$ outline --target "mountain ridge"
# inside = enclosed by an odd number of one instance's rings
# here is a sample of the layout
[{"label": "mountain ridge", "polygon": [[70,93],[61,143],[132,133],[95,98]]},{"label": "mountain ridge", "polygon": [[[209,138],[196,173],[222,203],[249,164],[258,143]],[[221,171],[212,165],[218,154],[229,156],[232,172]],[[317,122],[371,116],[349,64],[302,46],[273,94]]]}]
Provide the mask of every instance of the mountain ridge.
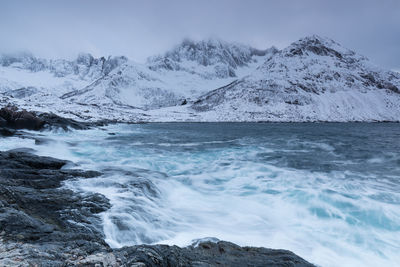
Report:
[{"label": "mountain ridge", "polygon": [[[303,38],[277,53],[258,67],[252,75],[243,78],[230,85],[214,90],[203,96],[194,104],[194,108],[199,111],[207,111],[214,110],[226,117],[234,110],[240,109],[239,113],[245,113],[247,109],[260,112],[259,106],[267,106],[258,117],[273,120],[283,118],[290,121],[320,121],[331,120],[334,114],[334,121],[349,120],[379,120],[399,120],[400,116],[398,102],[399,96],[400,76],[393,72],[380,70],[371,64],[366,57],[357,54],[353,51],[344,48],[332,40],[313,35],[309,37]],[[350,110],[361,107],[354,102],[365,97],[367,93],[379,94],[373,97],[385,98],[387,110],[379,112],[386,114],[370,113],[365,106],[355,112]],[[322,111],[323,107],[317,104],[323,102],[331,111],[329,115]],[[392,106],[397,113],[389,115]],[[392,96],[394,101],[390,101],[391,92],[396,94]],[[340,96],[344,91],[348,96]],[[276,106],[280,106],[280,110],[275,110]],[[376,103],[369,108],[376,108]],[[346,104],[347,99],[353,102]],[[269,116],[276,113],[278,116]]]},{"label": "mountain ridge", "polygon": [[[0,92],[3,96],[3,103],[12,102],[23,106],[49,109],[51,105],[55,106],[55,112],[71,114],[64,106],[68,106],[77,114],[86,119],[104,118],[105,114],[101,109],[106,109],[112,119],[158,121],[259,121],[400,121],[400,74],[374,66],[366,57],[346,48],[329,38],[312,35],[300,39],[281,50],[272,47],[264,50],[255,49],[249,46],[217,40],[218,39],[198,41],[185,40],[163,54],[149,58],[145,64],[136,63],[123,56],[118,57],[96,58],[89,54],[80,54],[75,61],[51,60],[47,62],[25,54],[21,59],[0,57]],[[21,78],[24,74],[35,79]],[[50,81],[41,87],[43,81]],[[24,73],[24,65],[29,75]]]}]

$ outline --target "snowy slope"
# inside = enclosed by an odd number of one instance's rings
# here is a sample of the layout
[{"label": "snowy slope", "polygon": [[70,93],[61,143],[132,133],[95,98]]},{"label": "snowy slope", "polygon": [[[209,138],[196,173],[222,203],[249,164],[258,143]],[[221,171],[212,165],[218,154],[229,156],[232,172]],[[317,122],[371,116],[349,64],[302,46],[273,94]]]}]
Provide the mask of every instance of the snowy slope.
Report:
[{"label": "snowy slope", "polygon": [[275,47],[265,50],[259,50],[245,45],[234,43],[228,43],[221,40],[212,39],[196,42],[186,39],[179,45],[162,55],[155,56],[148,59],[149,68],[153,70],[165,70],[182,71],[200,76],[205,79],[237,77],[237,70],[257,62],[260,57],[270,57],[278,51]]},{"label": "snowy slope", "polygon": [[[87,103],[77,103],[70,101],[64,100],[60,97],[69,92],[81,89],[86,87],[102,77],[107,76],[113,69],[127,61],[127,58],[121,57],[95,58],[89,54],[80,54],[75,60],[71,61],[62,59],[48,60],[37,58],[29,53],[19,53],[17,54],[6,54],[0,55],[0,105],[2,106],[10,104],[19,106],[31,110],[49,112],[54,112],[64,116],[82,119],[110,118],[115,119],[118,117],[117,113],[124,113],[120,107],[102,107],[101,109],[96,105],[93,106]],[[136,119],[135,115],[127,114],[123,116],[129,119]]]},{"label": "snowy slope", "polygon": [[396,121],[400,120],[400,75],[394,72],[381,70],[373,65],[365,58],[329,39],[316,36],[310,36],[297,41],[267,60],[253,73],[228,85],[205,94],[193,105],[194,110],[201,112],[204,120],[257,120],[280,121],[364,121],[385,120]]},{"label": "snowy slope", "polygon": [[0,106],[12,104],[38,111],[54,112],[63,116],[86,120],[110,119],[125,121],[400,121],[400,73],[383,70],[373,65],[365,58],[329,39],[316,36],[311,36],[302,39],[280,51],[273,47],[266,50],[258,50],[248,46],[213,39],[197,42],[186,40],[162,55],[150,57],[145,64],[140,64],[122,57],[95,58],[89,54],[80,54],[75,61],[39,59],[28,53],[0,56]]},{"label": "snowy slope", "polygon": [[236,73],[250,73],[263,61],[276,53],[277,49],[273,48],[263,51],[257,50],[248,46],[237,44],[232,44],[215,40],[196,42],[186,40],[163,55],[149,58],[146,64],[139,64],[132,61],[127,61],[120,65],[112,71],[84,88],[70,92],[62,96],[63,99],[69,99],[75,102],[96,104],[100,105],[111,104],[148,110],[179,105],[197,97],[213,88],[225,85],[236,78]]},{"label": "snowy slope", "polygon": [[[28,53],[22,53],[13,55],[4,55],[0,56],[0,93],[6,92],[10,95],[14,95],[11,91],[16,90],[22,91],[26,88],[30,88],[32,92],[54,95],[58,97],[65,93],[88,85],[94,80],[106,75],[119,65],[128,60],[124,57],[117,57],[105,59],[104,57],[96,59],[89,54],[80,54],[75,61],[69,61],[61,59],[51,60],[39,59]],[[26,96],[23,94],[15,94],[21,97]]]}]

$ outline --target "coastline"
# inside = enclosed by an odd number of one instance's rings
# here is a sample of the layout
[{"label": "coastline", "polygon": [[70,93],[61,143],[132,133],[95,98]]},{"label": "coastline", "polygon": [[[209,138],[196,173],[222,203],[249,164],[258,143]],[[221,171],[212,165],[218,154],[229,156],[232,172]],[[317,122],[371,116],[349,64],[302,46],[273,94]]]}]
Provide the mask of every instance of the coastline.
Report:
[{"label": "coastline", "polygon": [[100,229],[101,222],[98,214],[110,208],[108,200],[102,194],[83,195],[61,188],[62,182],[69,179],[82,178],[88,179],[102,175],[95,171],[86,171],[61,168],[69,162],[48,157],[37,156],[21,149],[0,152],[0,205],[0,265],[9,266],[158,266],[301,266],[315,266],[291,252],[286,250],[251,247],[242,247],[226,241],[201,241],[187,247],[182,247],[163,245],[139,245],[113,249],[104,241],[104,236]]},{"label": "coastline", "polygon": [[[80,178],[89,179],[100,176],[100,172],[63,168],[70,162],[53,158],[34,155],[32,150],[22,148],[9,151],[0,151],[0,254],[0,265],[11,266],[109,266],[225,266],[314,266],[290,251],[257,247],[241,247],[230,242],[215,240],[203,240],[186,247],[162,245],[139,245],[113,249],[104,241],[99,214],[111,207],[108,199],[99,193],[84,195],[61,187],[64,181]],[[9,121],[11,128],[3,125],[0,138],[7,138],[14,135],[23,138],[31,138],[38,142],[44,141],[23,131],[27,127],[40,120],[40,127],[32,130],[48,130],[72,128],[82,130],[103,125],[105,123],[83,123],[48,114],[36,116],[32,113],[16,113],[13,117],[26,119],[23,124]]]}]

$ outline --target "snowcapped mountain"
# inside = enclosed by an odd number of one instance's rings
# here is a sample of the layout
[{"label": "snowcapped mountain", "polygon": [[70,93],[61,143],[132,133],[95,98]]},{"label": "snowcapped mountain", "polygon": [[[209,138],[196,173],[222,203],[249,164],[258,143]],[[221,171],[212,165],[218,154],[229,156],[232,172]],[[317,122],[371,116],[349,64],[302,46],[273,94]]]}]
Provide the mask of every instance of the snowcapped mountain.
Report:
[{"label": "snowcapped mountain", "polygon": [[123,57],[95,58],[89,54],[82,54],[78,55],[77,59],[73,61],[64,60],[64,59],[49,60],[37,58],[29,53],[12,54],[0,55],[0,92],[5,92],[10,95],[14,95],[12,91],[16,90],[17,94],[13,97],[23,97],[27,95],[17,93],[22,92],[26,87],[29,95],[40,92],[55,94],[60,95],[90,83],[94,80],[109,74],[116,67],[127,61],[127,58]]},{"label": "snowcapped mountain", "polygon": [[400,77],[399,73],[381,70],[369,62],[367,58],[363,57],[331,40],[314,35],[297,41],[268,59],[251,74],[202,96],[194,104],[192,108],[199,112],[203,112],[204,119],[229,120],[257,120],[280,121],[362,121],[383,120],[396,121],[400,120]]},{"label": "snowcapped mountain", "polygon": [[102,77],[106,76],[115,68],[128,60],[126,57],[121,57],[95,58],[91,55],[86,53],[79,54],[75,61],[61,59],[49,60],[38,58],[29,53],[18,53],[16,54],[6,54],[0,55],[0,105],[16,105],[27,109],[48,112],[53,112],[67,116],[84,119],[103,117],[107,117],[109,110],[105,108],[101,110],[95,106],[91,116],[86,116],[90,109],[86,105],[63,100],[61,97],[69,92],[81,89],[86,87]]},{"label": "snowcapped mountain", "polygon": [[90,104],[103,106],[104,105],[112,105],[123,106],[127,108],[139,108],[147,110],[164,106],[171,106],[179,104],[180,97],[173,92],[164,89],[165,84],[158,75],[145,66],[131,62],[126,62],[108,74],[101,77],[82,89],[71,91],[61,96],[61,99],[65,99],[73,102]]},{"label": "snowcapped mountain", "polygon": [[[119,61],[106,73],[102,75],[92,76],[97,78],[93,82],[82,88],[75,89],[62,95],[61,98],[72,102],[96,105],[115,105],[146,110],[179,105],[201,95],[213,88],[221,86],[236,78],[235,70],[240,73],[248,73],[254,70],[259,63],[274,54],[277,50],[273,48],[264,51],[260,51],[250,47],[238,44],[230,44],[225,42],[213,40],[194,42],[186,40],[164,55],[149,58],[146,64],[139,64],[130,60]],[[94,59],[88,59],[83,61],[89,64]]]},{"label": "snowcapped mountain", "polygon": [[246,45],[230,43],[213,39],[198,42],[187,40],[161,55],[150,57],[145,64],[140,64],[123,57],[95,58],[89,54],[81,54],[73,61],[60,59],[54,60],[39,59],[28,53],[0,56],[0,105],[13,104],[37,111],[51,111],[61,115],[83,119],[111,119],[137,121],[285,121],[400,121],[400,73],[382,70],[372,64],[365,58],[329,39],[312,36],[301,39],[282,50],[274,48],[258,50]]},{"label": "snowcapped mountain", "polygon": [[[278,51],[275,47],[265,50],[260,50],[240,44],[232,43],[228,43],[220,40],[212,39],[196,42],[186,39],[178,46],[162,55],[148,58],[149,68],[153,70],[163,70],[184,71],[192,74],[196,74],[205,79],[220,78],[237,77],[236,70],[240,68],[248,65],[257,61],[256,57],[260,57],[271,56]],[[200,65],[204,68],[199,68]]]}]

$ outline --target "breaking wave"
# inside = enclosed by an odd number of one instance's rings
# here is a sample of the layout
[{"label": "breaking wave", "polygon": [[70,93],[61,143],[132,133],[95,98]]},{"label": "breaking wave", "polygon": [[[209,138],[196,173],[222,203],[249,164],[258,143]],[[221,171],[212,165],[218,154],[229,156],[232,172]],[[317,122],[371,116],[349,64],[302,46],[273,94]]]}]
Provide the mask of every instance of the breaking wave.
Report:
[{"label": "breaking wave", "polygon": [[57,132],[43,133],[42,139],[47,140],[38,145],[33,140],[10,138],[0,146],[4,150],[19,146],[31,147],[39,154],[68,159],[76,164],[67,167],[93,169],[101,171],[103,175],[97,178],[73,180],[68,181],[65,186],[79,192],[97,192],[105,195],[111,202],[112,208],[101,214],[106,241],[113,247],[141,244],[163,243],[184,246],[198,238],[213,237],[243,245],[288,249],[316,264],[324,266],[389,266],[400,261],[400,183],[400,126],[396,124],[256,124],[212,123],[194,124],[175,123],[171,124],[115,125],[87,131]]}]

